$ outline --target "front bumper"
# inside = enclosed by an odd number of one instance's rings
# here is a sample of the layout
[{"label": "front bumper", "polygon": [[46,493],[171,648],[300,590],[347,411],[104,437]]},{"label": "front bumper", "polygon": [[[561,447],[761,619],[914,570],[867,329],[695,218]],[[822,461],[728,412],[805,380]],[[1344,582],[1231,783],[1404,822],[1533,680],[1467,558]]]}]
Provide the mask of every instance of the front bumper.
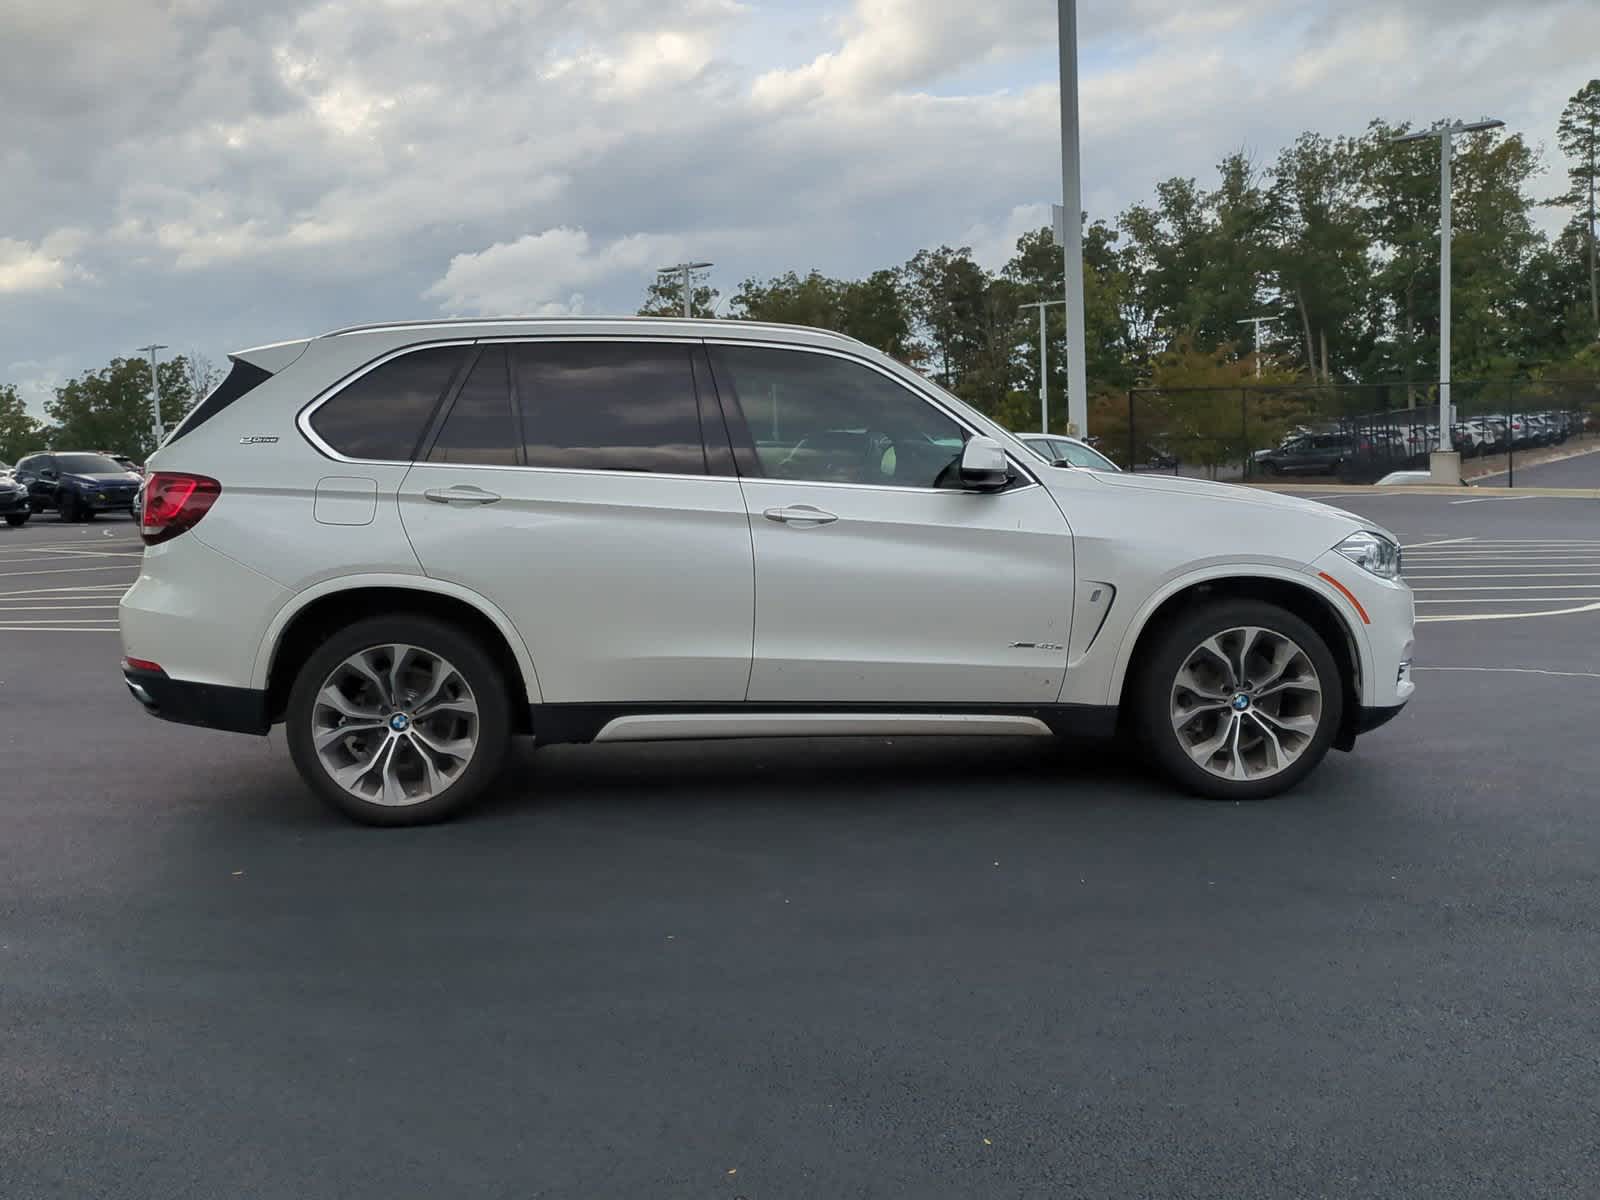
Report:
[{"label": "front bumper", "polygon": [[24,492],[13,493],[5,492],[0,492],[0,516],[7,515],[13,515],[31,511],[28,494]]},{"label": "front bumper", "polygon": [[265,735],[270,729],[266,693],[255,689],[231,687],[172,679],[163,671],[123,666],[124,680],[133,698],[150,714],[164,720],[222,731]]},{"label": "front bumper", "polygon": [[1359,734],[1366,734],[1386,724],[1398,716],[1407,704],[1403,702],[1389,706],[1361,706],[1355,731]]},{"label": "front bumper", "polygon": [[131,510],[134,504],[136,492],[127,493],[86,491],[78,493],[78,501],[81,506],[97,512]]}]

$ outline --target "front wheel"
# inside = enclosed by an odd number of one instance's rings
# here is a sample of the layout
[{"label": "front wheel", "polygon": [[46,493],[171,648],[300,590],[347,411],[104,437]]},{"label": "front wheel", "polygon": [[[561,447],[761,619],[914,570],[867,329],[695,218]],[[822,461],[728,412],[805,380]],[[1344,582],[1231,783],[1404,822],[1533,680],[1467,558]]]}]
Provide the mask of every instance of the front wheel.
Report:
[{"label": "front wheel", "polygon": [[504,677],[479,642],[448,624],[419,614],[365,619],[334,634],[302,665],[291,691],[285,720],[291,755],[303,778],[324,800],[358,822],[385,826],[417,825],[450,817],[471,801],[498,775],[511,737],[511,693]]},{"label": "front wheel", "polygon": [[1273,604],[1248,600],[1225,600],[1206,605],[1167,628],[1142,664],[1135,714],[1143,740],[1166,772],[1188,791],[1217,800],[1255,800],[1278,794],[1302,780],[1326,755],[1343,716],[1344,690],[1338,667],[1323,638],[1306,621]]},{"label": "front wheel", "polygon": [[18,513],[16,514],[9,514],[4,518],[7,524],[12,527],[19,527],[25,524],[29,518],[30,513]]},{"label": "front wheel", "polygon": [[75,496],[69,492],[58,493],[57,502],[57,512],[59,521],[71,523],[78,520],[78,507]]}]

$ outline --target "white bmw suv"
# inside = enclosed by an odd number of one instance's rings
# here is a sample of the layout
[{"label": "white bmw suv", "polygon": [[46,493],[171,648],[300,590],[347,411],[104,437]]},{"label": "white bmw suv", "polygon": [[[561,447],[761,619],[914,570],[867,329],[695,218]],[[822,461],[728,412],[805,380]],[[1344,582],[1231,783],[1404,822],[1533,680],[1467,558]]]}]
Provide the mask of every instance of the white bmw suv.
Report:
[{"label": "white bmw suv", "polygon": [[1137,734],[1175,782],[1202,796],[1247,800],[1277,793],[1396,713],[1411,695],[1413,604],[1393,537],[1352,514],[1276,494],[1174,478],[1052,468],[983,416],[906,367],[852,339],[819,330],[736,322],[514,319],[359,327],[234,353],[230,376],[183,421],[147,466],[142,575],[120,603],[125,682],[141,705],[166,720],[260,735],[279,722],[308,786],[353,818],[378,824],[416,824],[457,811],[497,776],[514,734],[544,743],[789,736]]}]

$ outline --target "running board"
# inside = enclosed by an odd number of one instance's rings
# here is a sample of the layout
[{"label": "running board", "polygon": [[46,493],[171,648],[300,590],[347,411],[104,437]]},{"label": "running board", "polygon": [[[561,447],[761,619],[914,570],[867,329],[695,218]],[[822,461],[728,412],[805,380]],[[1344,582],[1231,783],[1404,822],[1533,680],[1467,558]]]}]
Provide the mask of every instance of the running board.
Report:
[{"label": "running board", "polygon": [[594,737],[594,742],[621,742],[751,738],[957,735],[962,736],[1050,736],[1053,730],[1037,717],[1007,714],[951,714],[856,712],[815,713],[799,712],[707,712],[699,713],[625,715],[607,722]]}]

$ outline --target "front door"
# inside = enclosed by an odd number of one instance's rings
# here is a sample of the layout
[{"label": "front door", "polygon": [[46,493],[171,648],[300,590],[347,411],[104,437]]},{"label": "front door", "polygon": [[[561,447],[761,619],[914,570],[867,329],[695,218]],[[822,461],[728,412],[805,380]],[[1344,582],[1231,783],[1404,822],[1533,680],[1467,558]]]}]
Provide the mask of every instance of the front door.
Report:
[{"label": "front door", "polygon": [[486,344],[399,493],[404,524],[426,573],[475,589],[509,614],[529,647],[545,703],[729,702],[743,700],[749,673],[752,629],[752,549],[739,481],[732,473],[710,474],[701,435],[692,362],[700,348],[685,342],[532,341]]},{"label": "front door", "polygon": [[820,351],[717,344],[711,350],[717,388],[740,452],[742,483],[755,550],[756,596],[754,655],[748,698],[754,702],[839,702],[931,705],[1052,703],[1063,682],[1073,597],[1072,543],[1066,521],[1045,488],[1021,476],[1009,490],[985,494],[960,490],[957,466],[968,430],[949,413],[866,361]]}]

